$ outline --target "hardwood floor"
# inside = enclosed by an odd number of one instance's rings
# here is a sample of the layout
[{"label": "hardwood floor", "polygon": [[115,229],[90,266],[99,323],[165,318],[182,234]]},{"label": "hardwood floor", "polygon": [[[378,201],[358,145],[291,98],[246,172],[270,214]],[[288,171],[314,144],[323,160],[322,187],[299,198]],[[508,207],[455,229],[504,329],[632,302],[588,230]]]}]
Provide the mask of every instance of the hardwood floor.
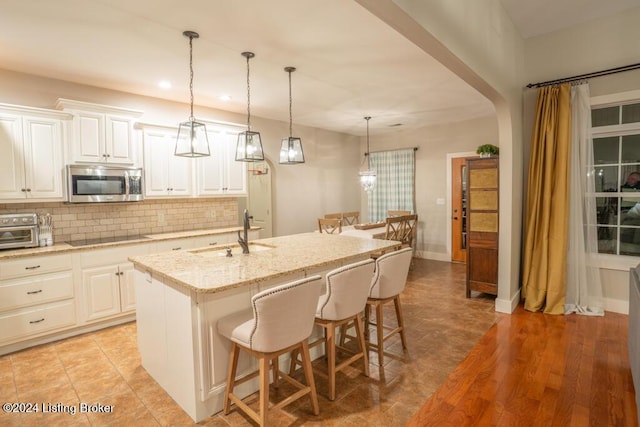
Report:
[{"label": "hardwood floor", "polygon": [[608,312],[603,318],[573,315],[557,316],[526,312],[521,306],[511,315],[500,315],[497,321],[444,383],[428,400],[410,422],[408,426],[445,426],[449,425],[498,426],[638,426],[634,389],[629,366],[627,344],[627,316]]},{"label": "hardwood floor", "polygon": [[[609,313],[604,317],[552,316],[518,310],[511,315],[495,314],[493,298],[481,293],[467,300],[464,295],[464,264],[415,259],[406,287],[401,296],[407,333],[408,351],[403,353],[397,334],[386,346],[384,367],[378,367],[376,353],[370,353],[370,377],[365,377],[357,363],[350,369],[338,373],[336,401],[329,401],[327,379],[316,377],[321,414],[313,415],[306,399],[274,412],[271,421],[275,426],[406,426],[488,425],[507,426],[539,425],[544,426],[636,426],[636,410],[627,354],[627,316]],[[110,413],[12,413],[0,412],[0,426],[180,426],[196,425],[143,368],[137,348],[135,322],[0,356],[0,401],[5,402],[37,402],[76,408],[82,402],[113,406]],[[247,426],[255,425],[237,410],[228,415],[214,414],[197,425],[207,426]],[[387,319],[393,319],[392,307],[388,307]]]}]

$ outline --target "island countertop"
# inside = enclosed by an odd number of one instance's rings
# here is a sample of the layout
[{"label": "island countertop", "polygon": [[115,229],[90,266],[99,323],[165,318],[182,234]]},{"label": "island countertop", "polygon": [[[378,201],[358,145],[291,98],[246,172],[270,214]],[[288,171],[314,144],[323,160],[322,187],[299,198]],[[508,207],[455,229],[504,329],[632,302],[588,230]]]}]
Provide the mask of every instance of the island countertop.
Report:
[{"label": "island countertop", "polygon": [[351,262],[378,251],[391,249],[399,246],[401,242],[377,239],[367,239],[345,236],[315,233],[305,233],[251,241],[251,254],[236,253],[231,257],[224,256],[226,248],[238,245],[227,245],[198,249],[166,252],[132,257],[128,258],[138,270],[149,272],[158,279],[186,287],[199,293],[213,293],[264,281],[340,262]]}]

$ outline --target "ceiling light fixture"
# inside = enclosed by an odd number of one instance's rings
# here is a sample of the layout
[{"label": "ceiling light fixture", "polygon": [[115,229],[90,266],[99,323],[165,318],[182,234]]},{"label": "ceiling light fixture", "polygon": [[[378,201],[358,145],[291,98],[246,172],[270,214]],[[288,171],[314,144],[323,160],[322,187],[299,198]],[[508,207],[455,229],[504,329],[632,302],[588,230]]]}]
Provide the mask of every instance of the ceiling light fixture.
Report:
[{"label": "ceiling light fixture", "polygon": [[251,131],[250,120],[250,77],[249,60],[255,56],[255,54],[251,52],[243,52],[242,55],[246,58],[247,64],[247,131],[239,133],[237,143],[235,160],[248,162],[263,161],[264,157],[260,134],[259,132]]},{"label": "ceiling light fixture", "polygon": [[304,155],[302,147],[301,138],[292,136],[292,106],[291,83],[291,73],[295,71],[296,67],[285,67],[284,70],[288,73],[289,77],[289,137],[282,139],[279,164],[299,164],[305,162]]},{"label": "ceiling light fixture", "polygon": [[180,123],[175,150],[175,156],[192,157],[197,157],[210,156],[209,146],[205,123],[196,122],[193,113],[193,63],[192,44],[194,38],[199,38],[199,33],[192,31],[184,31],[183,35],[189,39],[190,58],[189,56],[190,72],[190,115],[188,121]]},{"label": "ceiling light fixture", "polygon": [[359,173],[360,178],[360,182],[362,186],[365,191],[370,192],[375,187],[376,181],[376,171],[371,169],[370,162],[369,134],[369,120],[371,119],[370,115],[363,118],[367,121],[367,131],[366,135],[367,145],[367,151],[365,155],[367,159],[367,170],[361,171]]}]

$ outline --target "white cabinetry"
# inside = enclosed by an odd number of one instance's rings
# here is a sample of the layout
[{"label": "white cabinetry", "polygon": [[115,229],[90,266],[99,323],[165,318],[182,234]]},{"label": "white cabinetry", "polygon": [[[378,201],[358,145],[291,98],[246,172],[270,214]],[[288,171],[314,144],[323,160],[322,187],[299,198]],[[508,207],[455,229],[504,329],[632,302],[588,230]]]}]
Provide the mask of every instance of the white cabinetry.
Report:
[{"label": "white cabinetry", "polygon": [[0,104],[0,199],[7,201],[23,201],[28,200],[39,201],[63,200],[63,172],[64,168],[63,145],[64,124],[72,116],[56,111]]},{"label": "white cabinetry", "polygon": [[235,161],[235,156],[238,131],[214,128],[207,132],[210,146],[211,156],[196,159],[198,175],[198,196],[223,195],[247,195],[247,167],[246,162]]},{"label": "white cabinetry", "polygon": [[145,254],[149,252],[149,245],[144,244],[108,249],[89,250],[81,254],[82,271],[81,275],[83,298],[84,320],[90,322],[124,314],[135,310],[135,297],[133,277],[133,264],[126,260],[130,256]]},{"label": "white cabinetry", "polygon": [[3,261],[0,267],[0,347],[9,344],[71,326],[76,325],[76,318],[71,255],[66,254],[24,258],[16,260]]},{"label": "white cabinetry", "polygon": [[145,197],[180,197],[191,196],[193,191],[193,184],[192,171],[193,159],[174,155],[177,133],[177,129],[156,127],[144,127],[143,133],[145,176]]},{"label": "white cabinetry", "polygon": [[59,99],[55,107],[73,113],[73,130],[70,147],[70,157],[73,162],[80,163],[92,162],[103,163],[126,164],[131,165],[136,163],[138,156],[138,149],[133,130],[133,125],[135,118],[140,117],[143,112],[121,108],[64,99]]}]

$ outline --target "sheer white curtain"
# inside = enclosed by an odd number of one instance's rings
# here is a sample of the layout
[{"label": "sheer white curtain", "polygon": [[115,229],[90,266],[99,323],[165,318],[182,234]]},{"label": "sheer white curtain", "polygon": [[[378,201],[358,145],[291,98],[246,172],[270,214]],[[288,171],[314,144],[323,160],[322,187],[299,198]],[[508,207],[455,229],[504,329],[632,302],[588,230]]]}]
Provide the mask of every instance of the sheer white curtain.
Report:
[{"label": "sheer white curtain", "polygon": [[571,108],[572,112],[570,190],[569,237],[567,259],[567,286],[565,304],[565,314],[574,313],[589,315],[604,315],[601,278],[597,260],[598,249],[597,244],[596,200],[593,196],[595,189],[593,169],[593,143],[590,135],[591,125],[590,92],[588,82],[571,87]]},{"label": "sheer white curtain", "polygon": [[406,210],[414,212],[415,176],[415,152],[413,148],[369,153],[371,169],[377,172],[376,186],[368,195],[368,213],[369,221],[385,221],[388,210]]}]

